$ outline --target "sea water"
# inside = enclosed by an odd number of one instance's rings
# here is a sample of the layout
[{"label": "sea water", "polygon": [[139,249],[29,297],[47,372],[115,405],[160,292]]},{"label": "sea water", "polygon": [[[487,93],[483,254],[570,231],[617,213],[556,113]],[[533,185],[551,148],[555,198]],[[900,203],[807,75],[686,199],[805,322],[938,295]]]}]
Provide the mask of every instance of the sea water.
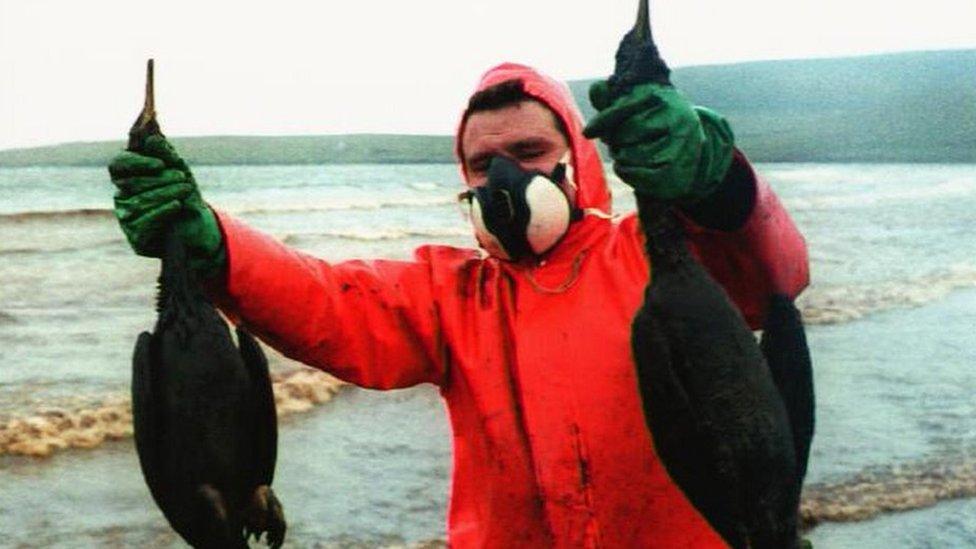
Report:
[{"label": "sea water", "polygon": [[[813,282],[799,302],[807,320],[817,386],[817,431],[810,464],[805,510],[826,521],[808,534],[821,547],[976,547],[976,344],[976,165],[945,165],[759,164],[808,241]],[[181,546],[150,499],[141,477],[129,434],[127,394],[134,337],[154,324],[153,300],[158,261],[132,255],[110,211],[113,188],[103,168],[0,168],[0,525],[1,545],[30,547]],[[289,542],[297,546],[381,546],[443,538],[450,465],[449,429],[437,391],[429,386],[385,393],[348,388],[338,390],[325,379],[304,376],[300,367],[274,355],[281,406],[296,412],[282,419],[276,487],[289,515]],[[452,165],[355,165],[351,166],[235,166],[195,168],[194,172],[208,202],[293,246],[333,261],[357,257],[410,258],[413,248],[428,242],[470,247],[474,242],[454,200],[461,183]],[[612,183],[616,211],[632,210],[634,198],[622,184]]]}]

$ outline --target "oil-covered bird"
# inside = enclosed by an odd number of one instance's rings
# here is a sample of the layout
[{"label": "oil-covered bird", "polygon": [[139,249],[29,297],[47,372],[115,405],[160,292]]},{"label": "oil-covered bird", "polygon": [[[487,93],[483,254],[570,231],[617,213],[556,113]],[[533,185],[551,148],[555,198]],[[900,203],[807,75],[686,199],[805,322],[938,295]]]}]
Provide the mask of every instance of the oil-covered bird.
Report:
[{"label": "oil-covered bird", "polygon": [[812,362],[801,315],[793,300],[783,294],[774,294],[771,298],[766,314],[760,346],[765,357],[773,379],[784,402],[790,421],[796,457],[796,476],[798,489],[802,488],[806,474],[815,423],[815,403]]},{"label": "oil-covered bird", "polygon": [[[690,253],[672,204],[637,194],[637,206],[652,272],[643,303],[632,323],[632,343],[645,417],[658,455],[668,472],[696,508],[729,545],[736,548],[788,548],[797,546],[797,513],[799,501],[795,450],[788,413],[755,337],[727,294]],[[647,0],[641,0],[636,26],[624,36],[617,53],[615,72],[609,81],[611,93],[621,94],[633,86],[651,82],[669,86],[668,68],[661,59],[651,36]]]},{"label": "oil-covered bird", "polygon": [[788,414],[753,334],[726,294],[689,252],[680,226],[671,214],[662,214],[658,204],[640,204],[639,209],[647,240],[647,250],[653,270],[643,304],[633,322],[632,341],[645,416],[657,451],[666,469],[691,502],[729,545],[735,548],[790,548],[798,544],[797,519],[800,490],[796,467],[796,454]]},{"label": "oil-covered bird", "polygon": [[[159,278],[158,319],[152,333],[142,332],[136,344],[133,361],[132,402],[136,446],[143,474],[153,498],[173,528],[192,546],[204,548],[246,548],[251,534],[257,539],[266,532],[266,542],[274,548],[282,544],[286,527],[282,507],[270,487],[274,474],[277,440],[277,420],[267,361],[257,342],[244,329],[237,328],[238,349],[224,320],[206,299],[188,264],[183,244],[172,229],[163,242],[162,270]],[[150,59],[145,107],[130,132],[129,151],[138,152],[146,136],[160,134],[153,103],[152,63]]]}]

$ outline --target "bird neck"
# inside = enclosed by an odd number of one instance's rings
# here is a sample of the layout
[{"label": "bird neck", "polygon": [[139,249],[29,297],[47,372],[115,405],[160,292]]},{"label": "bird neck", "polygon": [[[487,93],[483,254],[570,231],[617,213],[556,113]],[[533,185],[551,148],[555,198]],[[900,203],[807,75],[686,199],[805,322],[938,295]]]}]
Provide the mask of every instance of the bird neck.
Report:
[{"label": "bird neck", "polygon": [[186,318],[194,315],[203,298],[202,291],[192,271],[188,265],[186,249],[174,226],[168,230],[165,236],[164,251],[162,258],[162,266],[158,281],[159,289],[156,305],[160,323],[167,324],[171,322],[176,318]]},{"label": "bird neck", "polygon": [[658,270],[663,267],[679,265],[691,258],[686,242],[685,233],[675,214],[672,206],[666,203],[637,195],[637,204],[638,214],[645,239],[645,246],[653,269]]}]

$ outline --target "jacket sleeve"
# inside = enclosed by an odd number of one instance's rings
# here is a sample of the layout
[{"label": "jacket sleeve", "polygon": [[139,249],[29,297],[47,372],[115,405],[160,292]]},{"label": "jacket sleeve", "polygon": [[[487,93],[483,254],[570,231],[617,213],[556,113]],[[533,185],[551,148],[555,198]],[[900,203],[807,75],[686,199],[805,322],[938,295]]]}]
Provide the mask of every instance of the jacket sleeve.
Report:
[{"label": "jacket sleeve", "polygon": [[762,326],[769,297],[776,292],[795,298],[809,283],[809,264],[805,241],[777,197],[769,186],[756,172],[743,154],[736,150],[734,159],[735,167],[752,180],[754,192],[753,208],[740,228],[729,231],[706,228],[683,216],[692,251],[713,276],[726,290],[754,330]]},{"label": "jacket sleeve", "polygon": [[440,384],[444,375],[439,355],[437,310],[432,296],[430,266],[426,261],[349,261],[332,264],[292,249],[221,212],[217,212],[227,251],[228,262],[225,280],[208,288],[214,301],[228,315],[285,355],[360,386],[377,389],[403,388],[424,382]]}]

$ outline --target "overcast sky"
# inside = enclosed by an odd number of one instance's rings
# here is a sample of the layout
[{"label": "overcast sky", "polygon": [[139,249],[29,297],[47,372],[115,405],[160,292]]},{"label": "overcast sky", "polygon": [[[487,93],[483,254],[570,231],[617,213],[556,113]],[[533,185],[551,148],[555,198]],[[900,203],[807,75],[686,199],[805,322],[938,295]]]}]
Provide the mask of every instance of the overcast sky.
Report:
[{"label": "overcast sky", "polygon": [[[618,38],[633,22],[637,0],[516,0],[278,1],[254,3],[223,0],[170,0],[150,3],[133,0],[0,0],[0,149],[65,142],[123,138],[141,106],[145,58],[156,57],[157,108],[164,131],[171,135],[345,133],[349,132],[452,133],[458,111],[481,72],[504,59],[531,64],[561,79],[574,79],[609,74]],[[656,38],[666,60],[674,67],[750,60],[855,55],[895,51],[976,47],[976,0],[931,0],[907,2],[892,0],[652,0],[651,10]]]}]

